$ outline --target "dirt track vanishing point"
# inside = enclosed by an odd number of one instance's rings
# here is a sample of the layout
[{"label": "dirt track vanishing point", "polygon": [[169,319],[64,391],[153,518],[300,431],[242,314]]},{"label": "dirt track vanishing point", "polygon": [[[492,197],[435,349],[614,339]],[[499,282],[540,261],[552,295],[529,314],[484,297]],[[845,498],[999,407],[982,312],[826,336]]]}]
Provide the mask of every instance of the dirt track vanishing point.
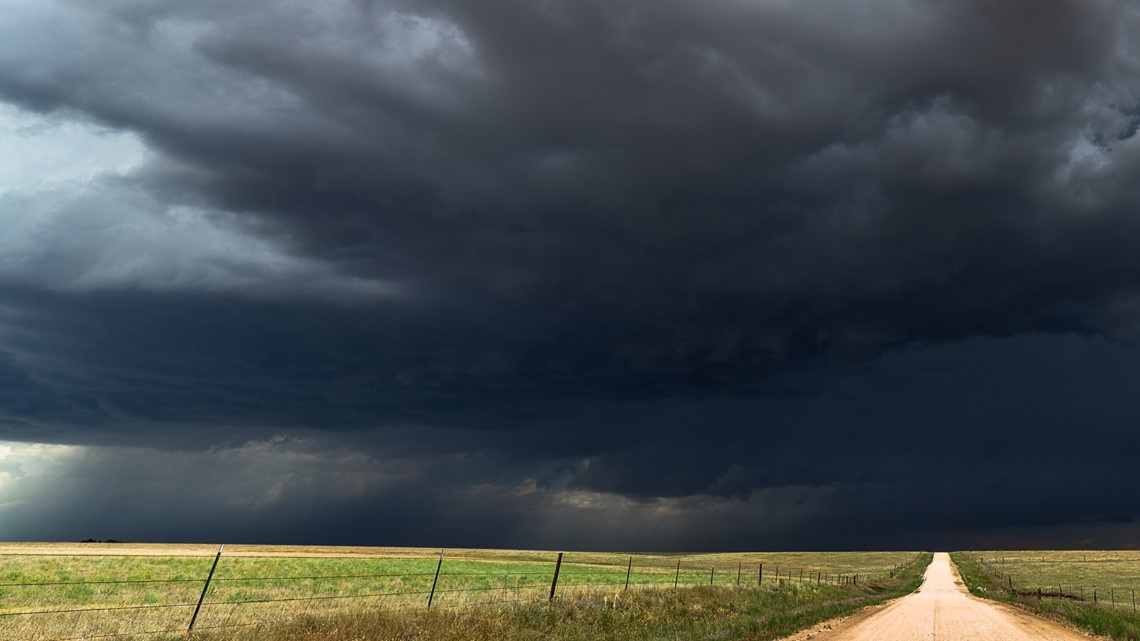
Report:
[{"label": "dirt track vanishing point", "polygon": [[978,599],[969,594],[946,553],[938,553],[924,574],[924,583],[919,591],[879,608],[872,609],[847,619],[825,623],[789,637],[786,641],[1012,641],[1087,641],[1094,638],[1052,622],[1003,605]]}]

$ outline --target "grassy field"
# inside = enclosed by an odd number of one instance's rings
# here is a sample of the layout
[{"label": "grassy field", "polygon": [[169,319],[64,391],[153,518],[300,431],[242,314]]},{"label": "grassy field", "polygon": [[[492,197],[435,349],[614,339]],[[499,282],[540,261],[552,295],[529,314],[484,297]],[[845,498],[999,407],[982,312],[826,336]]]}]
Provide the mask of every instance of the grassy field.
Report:
[{"label": "grassy field", "polygon": [[[511,550],[447,550],[438,579],[439,550],[411,548],[336,548],[256,546],[227,546],[218,564],[195,625],[196,632],[261,628],[268,622],[283,625],[384,611],[397,619],[425,609],[434,584],[433,611],[459,616],[460,611],[497,612],[506,607],[547,602],[557,557],[556,552]],[[216,548],[195,546],[103,544],[0,544],[0,638],[41,640],[184,631],[189,624],[215,558]],[[870,553],[666,555],[569,552],[564,555],[556,593],[566,603],[600,594],[661,592],[649,588],[763,586],[773,592],[814,589],[821,594],[829,591],[884,590],[893,571],[916,558],[914,553]]]},{"label": "grassy field", "polygon": [[1029,590],[1041,589],[1056,592],[1060,586],[1066,595],[1074,588],[1085,588],[1087,598],[1091,598],[1091,587],[1098,587],[1098,593],[1106,593],[1113,588],[1130,594],[1126,604],[1131,607],[1130,590],[1140,588],[1140,551],[983,551],[966,553],[974,560],[989,566],[996,572],[1013,578],[1015,588]]},{"label": "grassy field", "polygon": [[1072,623],[1087,631],[1117,639],[1132,641],[1140,641],[1140,618],[1133,600],[1135,591],[1140,591],[1140,553],[1127,551],[984,551],[952,554],[965,583],[975,595],[1011,603],[1038,613]]},{"label": "grassy field", "polygon": [[804,628],[913,591],[920,585],[922,572],[932,559],[930,554],[910,555],[909,560],[893,577],[838,585],[790,582],[754,587],[696,586],[680,589],[623,590],[620,586],[560,597],[552,603],[533,602],[496,608],[444,610],[419,610],[397,613],[361,610],[329,616],[310,616],[274,622],[238,631],[202,635],[201,641],[628,641],[675,641],[679,639],[733,639],[762,641],[780,638]]}]

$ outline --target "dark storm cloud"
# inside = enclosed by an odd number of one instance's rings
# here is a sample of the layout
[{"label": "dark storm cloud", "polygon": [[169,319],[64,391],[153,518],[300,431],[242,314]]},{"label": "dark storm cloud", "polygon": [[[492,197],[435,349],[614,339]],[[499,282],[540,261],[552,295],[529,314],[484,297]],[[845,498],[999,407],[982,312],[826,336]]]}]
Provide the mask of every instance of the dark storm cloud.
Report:
[{"label": "dark storm cloud", "polygon": [[[288,4],[218,13],[132,3],[78,15],[77,48],[104,54],[83,58],[57,54],[46,62],[5,76],[6,95],[38,109],[76,109],[137,132],[187,166],[155,166],[146,176],[159,189],[193,189],[216,204],[285,221],[312,252],[420,285],[423,293],[509,312],[561,317],[559,304],[573,305],[575,320],[604,322],[629,342],[627,359],[647,370],[692,369],[693,364],[744,363],[868,341],[873,346],[919,336],[1017,330],[1047,322],[1059,303],[1098,305],[1134,274],[1124,246],[1104,256],[1105,241],[1130,229],[1135,194],[1123,182],[1136,155],[1124,143],[1108,157],[1108,175],[1096,175],[1072,150],[1087,137],[1091,154],[1104,153],[1127,123],[1127,6],[1113,3],[956,3],[852,5],[838,11],[815,4],[729,3],[714,9],[683,3],[508,3],[489,13],[467,3],[338,4],[303,12]],[[907,323],[883,318],[907,303],[929,316]],[[1009,268],[1042,274],[1030,290]],[[1054,202],[1089,191],[1091,203]],[[1066,290],[1065,276],[1082,291]]]},{"label": "dark storm cloud", "polygon": [[[505,524],[527,520],[514,487],[529,478],[536,496],[604,495],[611,513],[661,499],[710,501],[687,511],[724,510],[726,527],[749,528],[781,502],[807,501],[774,542],[799,540],[849,516],[888,504],[909,515],[931,494],[950,504],[945,523],[932,515],[907,533],[964,522],[975,528],[1051,528],[1135,516],[1139,499],[1122,490],[1106,495],[1085,475],[1066,485],[1066,500],[1009,511],[1007,503],[1034,493],[1034,477],[1099,463],[1106,478],[1119,479],[1139,411],[1119,382],[1130,380],[1136,326],[1140,270],[1131,241],[1140,233],[1140,99],[1137,7],[1122,1],[695,2],[362,1],[319,3],[130,2],[14,4],[0,33],[0,100],[30,112],[130,136],[148,152],[127,170],[72,186],[0,191],[0,206],[23,223],[0,248],[12,260],[0,261],[0,431],[14,440],[188,449],[293,431],[344,432],[364,451],[386,442],[383,456],[480,455],[513,471],[490,482]],[[912,486],[931,466],[951,470],[921,493]],[[457,488],[479,473],[474,466],[448,476]],[[783,489],[815,498],[757,498]],[[680,524],[661,542],[691,540]],[[647,516],[638,533],[661,526]]]}]

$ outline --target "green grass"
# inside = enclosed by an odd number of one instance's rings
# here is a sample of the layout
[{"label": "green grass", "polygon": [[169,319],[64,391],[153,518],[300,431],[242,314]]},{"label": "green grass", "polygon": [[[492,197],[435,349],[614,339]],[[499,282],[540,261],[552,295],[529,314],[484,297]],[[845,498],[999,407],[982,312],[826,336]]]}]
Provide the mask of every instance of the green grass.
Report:
[{"label": "green grass", "polygon": [[1130,593],[1132,589],[1140,589],[1140,551],[983,551],[966,553],[974,560],[982,562],[1001,574],[1013,577],[1015,585],[1018,589],[1033,590],[1039,588],[1056,592],[1059,587],[1067,594],[1071,588],[1085,587],[1090,599],[1092,586],[1098,587],[1098,592],[1107,594],[1113,588],[1129,594],[1128,605],[1131,606]]},{"label": "green grass", "polygon": [[[1140,640],[1140,616],[1132,611],[1131,587],[1113,607],[1102,587],[1098,587],[1098,600],[1094,604],[1089,587],[1083,593],[1085,600],[1080,600],[1081,591],[1073,584],[1086,581],[1103,586],[1118,585],[1136,575],[1132,559],[1140,560],[1140,556],[1130,552],[961,552],[951,554],[967,587],[974,595],[1012,604],[1055,619],[1069,622],[1086,631],[1116,639],[1131,641]],[[1037,598],[1037,588],[1041,588],[1042,598]],[[1048,597],[1050,588],[1054,597]],[[1010,577],[1014,586],[1010,590]]]},{"label": "green grass", "polygon": [[[186,629],[217,549],[199,546],[98,546],[6,544],[0,546],[0,638],[45,639],[125,632]],[[330,548],[227,546],[196,624],[196,630],[270,621],[356,617],[367,610],[425,610],[438,561],[438,551],[412,548]],[[871,553],[664,555],[566,552],[559,577],[558,594],[567,603],[605,593],[629,595],[677,586],[721,588],[758,585],[762,563],[764,587],[783,594],[789,590],[848,593],[857,586],[836,585],[838,576],[860,574],[859,589],[884,590],[895,567],[913,560],[914,553]],[[556,552],[505,550],[447,550],[432,607],[458,617],[457,611],[474,607],[546,602],[556,558]],[[91,611],[91,607],[162,606],[110,611]],[[50,615],[14,615],[43,610],[78,610]],[[628,570],[629,592],[624,591]]]},{"label": "green grass", "polygon": [[540,603],[476,610],[421,610],[399,613],[358,611],[329,616],[301,616],[245,630],[197,636],[202,641],[408,641],[412,640],[455,641],[567,641],[620,640],[735,639],[757,641],[779,638],[825,620],[857,611],[864,607],[912,592],[920,585],[922,572],[931,560],[931,554],[910,555],[911,561],[893,578],[874,580],[859,585],[791,584],[761,588],[705,587],[625,590],[623,586],[560,598],[549,604]]}]

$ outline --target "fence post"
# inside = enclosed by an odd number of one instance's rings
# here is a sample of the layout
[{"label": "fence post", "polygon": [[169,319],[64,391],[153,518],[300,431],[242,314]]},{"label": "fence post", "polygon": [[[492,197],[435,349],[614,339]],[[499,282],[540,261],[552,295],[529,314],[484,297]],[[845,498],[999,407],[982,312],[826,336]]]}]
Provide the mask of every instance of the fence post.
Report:
[{"label": "fence post", "polygon": [[219,548],[207,577],[204,587],[191,618],[188,628],[188,632],[192,632],[197,617],[203,604],[204,599],[206,595],[224,547],[223,543]]},{"label": "fence post", "polygon": [[762,587],[763,568],[763,564],[762,561],[759,565],[758,578],[758,587]]},{"label": "fence post", "polygon": [[434,596],[444,556],[444,549],[441,548],[441,552],[433,582],[427,606],[430,610]]},{"label": "fence post", "polygon": [[678,560],[676,570],[674,588],[677,589],[679,580],[679,574],[681,562],[682,561]]},{"label": "fence post", "polygon": [[802,567],[799,571],[799,582],[802,586],[803,580],[803,571]]},{"label": "fence post", "polygon": [[1097,594],[1097,587],[1093,585],[1093,600],[1095,605],[1098,601]]},{"label": "fence post", "polygon": [[714,583],[715,571],[715,565],[710,568],[710,585],[711,587]]},{"label": "fence post", "polygon": [[552,602],[555,596],[556,587],[563,557],[563,553],[561,551],[558,555],[552,581],[549,597],[549,601]]},{"label": "fence post", "polygon": [[738,562],[738,568],[737,587],[739,587],[740,586],[741,578],[742,562]]},{"label": "fence post", "polygon": [[628,590],[630,579],[631,572],[632,568],[632,556],[630,556],[629,561],[627,567],[627,574],[625,582],[624,590]]}]

